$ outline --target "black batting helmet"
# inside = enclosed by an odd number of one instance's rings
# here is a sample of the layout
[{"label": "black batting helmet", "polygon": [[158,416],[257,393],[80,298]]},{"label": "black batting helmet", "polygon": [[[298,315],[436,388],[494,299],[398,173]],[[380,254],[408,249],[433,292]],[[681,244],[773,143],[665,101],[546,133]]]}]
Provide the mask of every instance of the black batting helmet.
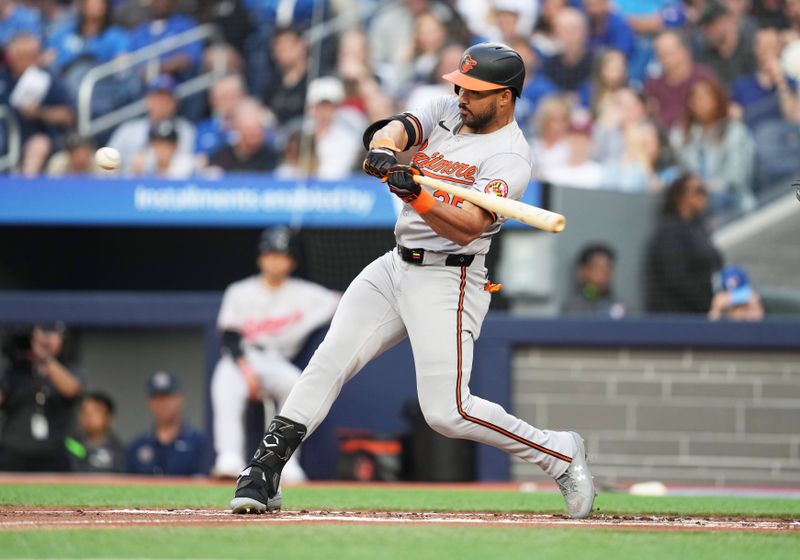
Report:
[{"label": "black batting helmet", "polygon": [[283,226],[274,226],[264,230],[261,234],[258,245],[258,254],[273,253],[279,253],[294,257],[296,257],[296,237],[293,231],[289,227]]},{"label": "black batting helmet", "polygon": [[520,97],[525,77],[525,68],[521,56],[513,49],[501,43],[479,43],[469,48],[464,52],[458,69],[441,77],[455,84],[456,94],[461,87],[469,90],[478,91],[486,91],[507,88],[511,89],[516,97]]}]

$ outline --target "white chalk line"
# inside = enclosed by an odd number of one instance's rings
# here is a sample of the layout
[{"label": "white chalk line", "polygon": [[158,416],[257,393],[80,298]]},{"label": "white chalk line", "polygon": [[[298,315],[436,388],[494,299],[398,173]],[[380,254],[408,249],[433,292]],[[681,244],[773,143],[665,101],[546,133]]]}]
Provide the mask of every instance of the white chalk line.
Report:
[{"label": "white chalk line", "polygon": [[[478,513],[470,515],[410,512],[386,512],[381,515],[372,515],[356,512],[319,511],[315,512],[301,512],[285,511],[278,513],[259,515],[234,515],[224,510],[206,510],[184,509],[178,510],[136,509],[82,510],[20,510],[0,512],[0,527],[50,526],[77,526],[127,524],[152,525],[172,523],[172,519],[191,518],[190,522],[201,519],[213,522],[310,523],[411,524],[431,523],[442,524],[502,525],[571,526],[658,528],[671,527],[678,529],[751,529],[773,531],[800,530],[800,520],[787,521],[714,519],[693,517],[664,517],[618,518],[600,517],[578,520],[548,515],[504,514],[500,517]],[[158,516],[158,518],[136,519],[121,517],[117,519],[65,519],[77,514],[90,516],[111,515],[127,516],[131,515]],[[1,520],[4,515],[50,515],[61,518],[52,520]]]}]

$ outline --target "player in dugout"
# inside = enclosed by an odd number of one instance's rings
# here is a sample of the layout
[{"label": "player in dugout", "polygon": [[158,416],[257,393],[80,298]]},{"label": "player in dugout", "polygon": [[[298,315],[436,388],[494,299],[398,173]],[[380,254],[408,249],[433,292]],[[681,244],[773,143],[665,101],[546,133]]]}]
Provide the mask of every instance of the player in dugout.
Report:
[{"label": "player in dugout", "polygon": [[[390,190],[404,202],[395,229],[397,246],[368,265],[351,283],[342,298],[326,336],[269,427],[250,463],[240,474],[231,506],[233,513],[260,513],[281,508],[280,484],[281,470],[305,437],[319,427],[342,388],[368,362],[408,336],[413,352],[420,406],[428,425],[445,436],[483,442],[540,467],[560,485],[569,516],[582,519],[591,513],[596,491],[587,463],[583,439],[575,432],[542,430],[508,413],[500,406],[471,394],[469,388],[474,346],[490,303],[492,286],[487,280],[485,261],[493,237],[506,219],[444,192],[420,187],[413,176],[423,174],[457,185],[517,200],[521,198],[531,178],[530,149],[514,118],[514,108],[525,78],[524,62],[516,51],[500,43],[480,43],[465,50],[458,68],[443,77],[455,85],[455,96],[436,97],[421,108],[370,124],[363,137],[368,153],[363,165],[365,172],[387,182]],[[411,166],[398,164],[396,153],[415,149]]]}]

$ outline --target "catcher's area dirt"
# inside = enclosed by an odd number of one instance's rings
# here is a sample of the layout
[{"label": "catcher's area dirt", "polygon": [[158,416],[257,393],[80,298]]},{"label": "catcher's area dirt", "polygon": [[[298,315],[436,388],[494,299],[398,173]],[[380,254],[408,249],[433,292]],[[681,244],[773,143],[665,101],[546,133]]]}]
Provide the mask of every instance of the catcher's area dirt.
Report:
[{"label": "catcher's area dirt", "polygon": [[225,510],[209,509],[114,509],[92,508],[43,508],[9,506],[0,508],[0,530],[101,528],[107,527],[160,526],[202,526],[256,524],[264,525],[312,523],[337,524],[420,524],[521,527],[575,527],[659,531],[757,531],[780,532],[800,531],[800,520],[691,517],[596,515],[586,520],[573,520],[561,515],[491,513],[352,511],[325,511],[291,510],[261,515],[234,515]]}]

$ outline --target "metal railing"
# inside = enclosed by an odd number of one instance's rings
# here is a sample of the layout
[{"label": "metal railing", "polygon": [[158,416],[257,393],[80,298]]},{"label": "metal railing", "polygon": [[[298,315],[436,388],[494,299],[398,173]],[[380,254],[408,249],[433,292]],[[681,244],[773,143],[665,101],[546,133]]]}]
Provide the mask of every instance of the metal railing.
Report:
[{"label": "metal railing", "polygon": [[6,145],[7,151],[5,155],[0,156],[0,173],[15,168],[20,160],[21,150],[21,134],[19,124],[15,115],[9,107],[5,106],[0,106],[0,122],[4,121],[6,124]]},{"label": "metal railing", "polygon": [[[108,77],[128,71],[137,66],[145,65],[145,80],[153,79],[159,72],[161,55],[174,51],[193,43],[209,40],[214,43],[222,42],[222,36],[215,24],[204,24],[119,57],[111,61],[99,65],[88,71],[79,85],[77,102],[78,132],[84,136],[91,136],[112,128],[129,119],[134,118],[146,113],[146,105],[143,98],[107,113],[93,118],[91,112],[91,103],[94,90],[98,82]],[[181,99],[210,88],[212,84],[227,72],[227,62],[223,53],[213,57],[211,70],[179,84],[175,91],[176,98]]]}]

